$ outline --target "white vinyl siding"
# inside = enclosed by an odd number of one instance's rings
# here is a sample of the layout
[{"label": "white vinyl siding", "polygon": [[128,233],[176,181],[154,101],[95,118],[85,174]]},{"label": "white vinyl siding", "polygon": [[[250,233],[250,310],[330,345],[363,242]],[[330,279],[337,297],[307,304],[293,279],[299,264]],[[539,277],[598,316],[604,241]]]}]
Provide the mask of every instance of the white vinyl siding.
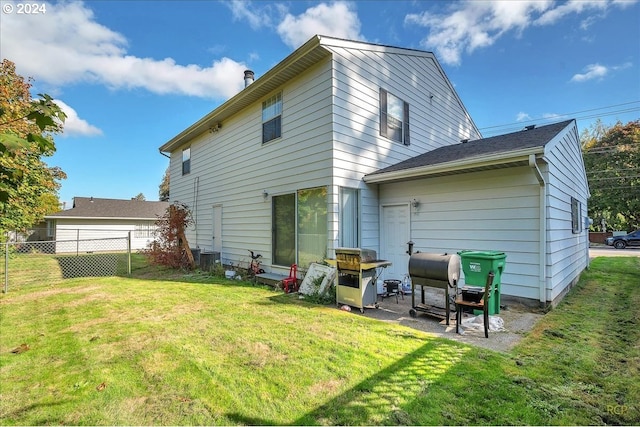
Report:
[{"label": "white vinyl siding", "polygon": [[[331,93],[331,71],[329,58],[311,68],[275,92],[282,92],[283,105],[282,126],[282,138],[261,145],[262,131],[262,101],[255,103],[239,114],[225,121],[221,130],[215,133],[205,132],[191,140],[191,176],[180,177],[177,152],[172,153],[171,170],[171,200],[178,200],[193,209],[197,205],[197,225],[188,230],[187,237],[191,247],[198,246],[204,250],[211,250],[212,204],[224,204],[225,214],[222,221],[222,263],[238,263],[246,267],[249,248],[263,255],[263,267],[270,272],[272,265],[272,229],[271,204],[273,196],[291,193],[301,189],[330,186],[332,178]],[[266,198],[262,197],[265,191],[270,195]]]},{"label": "white vinyl siding", "polygon": [[[249,248],[264,255],[263,266],[268,272],[273,265],[271,202],[273,196],[291,193],[300,189],[328,186],[327,237],[327,256],[331,257],[340,240],[340,187],[349,187],[360,191],[360,246],[379,251],[379,206],[377,185],[366,185],[361,179],[366,174],[443,145],[458,143],[463,138],[475,139],[480,136],[452,88],[431,54],[379,47],[363,50],[339,46],[344,41],[332,40],[322,46],[333,53],[239,113],[225,120],[219,132],[204,132],[188,141],[191,147],[191,175],[180,175],[179,150],[172,152],[171,169],[171,201],[178,200],[197,210],[194,216],[198,222],[187,234],[191,246],[208,250],[211,246],[211,205],[224,204],[222,262],[247,264]],[[406,146],[379,136],[379,90],[381,86],[408,103],[411,108],[411,146]],[[262,145],[262,101],[282,92],[282,137]],[[265,190],[270,196],[265,200],[262,195]]]},{"label": "white vinyl siding", "polygon": [[[78,219],[56,218],[55,240],[57,241],[56,248],[56,253],[74,252],[78,250],[84,252],[98,250],[127,250],[127,246],[125,241],[97,243],[88,241],[95,239],[127,238],[131,231],[131,250],[145,249],[154,237],[143,237],[135,231],[141,228],[148,229],[151,234],[156,230],[155,220],[117,219]],[[78,245],[77,240],[86,241]]]},{"label": "white vinyl siding", "polygon": [[477,172],[445,177],[438,177],[391,184],[380,185],[381,204],[407,203],[415,198],[420,202],[417,208],[411,208],[411,240],[415,243],[414,250],[435,253],[456,253],[461,250],[485,250],[505,252],[507,256],[505,269],[501,281],[503,294],[538,300],[539,289],[538,270],[539,186],[529,166],[483,172]]},{"label": "white vinyl siding", "polygon": [[[364,184],[361,179],[364,175],[442,146],[459,143],[462,138],[477,139],[479,134],[432,56],[421,53],[415,55],[384,52],[380,49],[353,49],[336,46],[327,46],[333,52],[334,96],[333,116],[334,138],[334,182],[335,186],[358,187],[361,191],[361,246],[379,251],[379,206],[377,186]],[[380,97],[379,88],[383,88],[409,104],[411,111],[410,145],[404,145],[380,136]],[[337,237],[333,247],[340,246]]]},{"label": "white vinyl siding", "polygon": [[[411,210],[411,236],[417,251],[440,253],[454,253],[462,249],[503,251],[507,254],[506,266],[502,279],[502,294],[540,301],[540,187],[531,168],[524,166],[491,171],[467,173],[445,177],[424,178],[405,182],[380,185],[380,204],[405,203],[415,198],[420,201],[420,207]],[[587,209],[586,204],[589,193],[580,151],[576,127],[572,125],[545,147],[545,163],[538,164],[546,183],[546,200],[542,211],[546,216],[546,247],[542,248],[545,275],[542,279],[544,288],[543,297],[546,303],[556,301],[579,277],[588,264],[588,234],[582,225]],[[572,232],[572,197],[578,203],[581,232]]]},{"label": "white vinyl siding", "polygon": [[589,193],[577,130],[573,125],[555,141],[548,144],[548,152],[546,156],[549,164],[548,171],[548,260],[547,278],[549,282],[548,301],[553,301],[569,287],[588,265],[588,231],[581,227],[581,231],[577,233],[572,232],[572,219],[571,198],[576,199],[580,205],[579,220],[582,225],[587,213],[587,200]]}]

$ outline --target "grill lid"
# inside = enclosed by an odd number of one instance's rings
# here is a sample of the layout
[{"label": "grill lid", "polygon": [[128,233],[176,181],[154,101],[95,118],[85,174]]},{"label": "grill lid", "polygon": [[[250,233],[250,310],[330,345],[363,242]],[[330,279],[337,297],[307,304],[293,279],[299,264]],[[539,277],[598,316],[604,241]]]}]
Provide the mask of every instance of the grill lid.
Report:
[{"label": "grill lid", "polygon": [[456,254],[452,254],[414,253],[409,260],[409,274],[412,280],[418,284],[425,284],[430,280],[434,280],[447,282],[451,287],[459,281],[460,275],[460,267],[461,265],[460,256]]},{"label": "grill lid", "polygon": [[346,270],[357,271],[361,269],[361,265],[370,262],[376,261],[376,251],[371,249],[351,248],[336,248],[335,250],[338,270]]}]

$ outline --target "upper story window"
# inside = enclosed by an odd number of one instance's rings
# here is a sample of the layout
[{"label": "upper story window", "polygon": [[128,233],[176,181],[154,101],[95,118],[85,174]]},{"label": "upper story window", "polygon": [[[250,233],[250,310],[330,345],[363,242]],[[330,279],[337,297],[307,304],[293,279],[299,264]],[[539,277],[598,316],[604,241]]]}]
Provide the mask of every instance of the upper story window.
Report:
[{"label": "upper story window", "polygon": [[281,138],[281,126],[282,104],[282,94],[281,92],[262,102],[262,142],[265,143],[277,138]]},{"label": "upper story window", "polygon": [[396,96],[388,92],[384,89],[380,88],[380,135],[406,145],[410,145],[409,124],[409,104]]},{"label": "upper story window", "polygon": [[190,151],[190,147],[188,147],[182,150],[182,175],[185,175],[190,173],[190,157],[191,159]]}]

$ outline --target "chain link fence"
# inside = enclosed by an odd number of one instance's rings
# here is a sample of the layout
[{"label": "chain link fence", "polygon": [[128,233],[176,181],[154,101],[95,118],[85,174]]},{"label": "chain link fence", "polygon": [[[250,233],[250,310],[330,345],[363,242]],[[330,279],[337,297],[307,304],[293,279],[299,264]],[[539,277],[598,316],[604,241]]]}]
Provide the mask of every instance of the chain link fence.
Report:
[{"label": "chain link fence", "polygon": [[0,272],[4,280],[3,292],[7,293],[8,289],[20,289],[45,285],[53,285],[67,279],[82,277],[90,277],[128,275],[131,273],[131,237],[45,241],[18,241],[8,242],[3,245]]}]

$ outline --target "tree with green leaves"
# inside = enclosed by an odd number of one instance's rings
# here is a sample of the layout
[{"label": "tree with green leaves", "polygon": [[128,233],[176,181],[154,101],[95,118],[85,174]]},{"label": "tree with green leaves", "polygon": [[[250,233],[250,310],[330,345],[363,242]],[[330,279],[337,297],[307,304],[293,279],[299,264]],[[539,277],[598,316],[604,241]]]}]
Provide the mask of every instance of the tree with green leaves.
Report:
[{"label": "tree with green leaves", "polygon": [[143,193],[139,193],[139,194],[135,196],[132,200],[145,201],[146,201],[146,198]]},{"label": "tree with green leaves", "polygon": [[161,182],[159,186],[159,200],[162,201],[169,201],[170,177],[170,167],[168,166],[165,172]]},{"label": "tree with green leaves", "polygon": [[588,206],[588,215],[594,219],[594,229],[604,231],[601,224],[605,224],[607,230],[624,230],[629,231],[640,229],[640,119],[623,124],[619,122],[609,128],[603,127],[601,123],[597,123],[588,131],[583,131],[581,138],[583,149],[583,155],[591,196]]},{"label": "tree with green leaves", "polygon": [[56,151],[52,134],[61,132],[66,115],[55,103],[51,97],[45,94],[40,94],[39,99],[33,100],[30,93],[31,79],[26,80],[16,73],[14,62],[4,59],[0,64],[0,235],[9,230],[22,230],[33,226],[47,214],[60,210],[57,192],[60,186],[58,181],[67,177],[59,167],[49,167],[41,157],[50,156]]}]

